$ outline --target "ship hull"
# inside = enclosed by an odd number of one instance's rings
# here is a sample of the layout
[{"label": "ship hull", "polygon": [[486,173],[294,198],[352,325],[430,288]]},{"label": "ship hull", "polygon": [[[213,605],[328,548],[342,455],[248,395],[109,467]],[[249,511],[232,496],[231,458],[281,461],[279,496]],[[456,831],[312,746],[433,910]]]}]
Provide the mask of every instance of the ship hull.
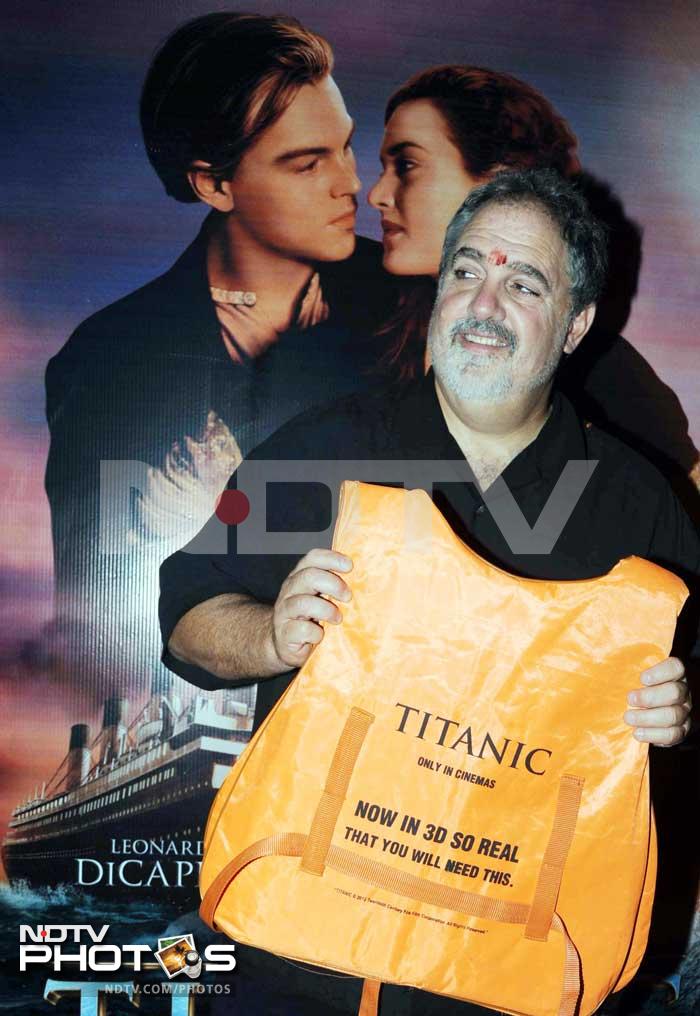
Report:
[{"label": "ship hull", "polygon": [[183,747],[178,757],[161,758],[128,775],[121,773],[107,776],[102,787],[82,788],[60,803],[55,802],[44,812],[19,817],[13,822],[3,845],[2,857],[10,884],[25,883],[34,888],[64,885],[92,895],[110,898],[157,899],[181,910],[198,906],[198,874],[205,823],[215,792],[243,746],[205,738]]},{"label": "ship hull", "polygon": [[181,803],[146,813],[137,823],[121,818],[106,822],[98,828],[69,835],[64,834],[29,843],[6,844],[1,854],[10,884],[26,883],[33,888],[66,885],[93,895],[109,898],[137,895],[144,898],[153,898],[189,909],[198,905],[199,848],[213,795],[212,791]]}]

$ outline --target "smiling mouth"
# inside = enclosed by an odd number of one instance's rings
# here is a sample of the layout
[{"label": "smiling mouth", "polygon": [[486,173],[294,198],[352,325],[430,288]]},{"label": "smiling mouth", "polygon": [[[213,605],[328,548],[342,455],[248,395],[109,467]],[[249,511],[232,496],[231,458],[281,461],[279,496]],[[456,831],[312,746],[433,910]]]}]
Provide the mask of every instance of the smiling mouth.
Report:
[{"label": "smiling mouth", "polygon": [[466,343],[498,348],[509,348],[509,343],[499,337],[467,332],[459,332],[458,336],[462,343]]}]

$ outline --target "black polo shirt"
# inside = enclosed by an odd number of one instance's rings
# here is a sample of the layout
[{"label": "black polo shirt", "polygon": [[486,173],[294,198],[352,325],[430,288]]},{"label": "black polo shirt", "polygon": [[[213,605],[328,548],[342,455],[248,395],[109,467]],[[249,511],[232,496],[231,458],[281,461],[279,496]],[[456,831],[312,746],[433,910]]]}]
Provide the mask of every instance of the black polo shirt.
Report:
[{"label": "black polo shirt", "polygon": [[[268,484],[266,525],[269,532],[324,532],[331,523],[331,497],[322,460],[351,460],[350,472],[340,478],[380,482],[373,468],[363,475],[362,462],[397,462],[388,469],[393,486],[402,472],[401,461],[412,463],[409,486],[420,486],[430,494],[459,537],[482,556],[514,574],[550,580],[585,579],[605,574],[622,558],[636,554],[672,570],[692,586],[700,572],[700,537],[663,476],[645,459],[618,440],[582,421],[564,395],[554,395],[551,412],[537,438],[508,465],[497,484],[483,495],[475,483],[464,481],[465,458],[448,430],[439,405],[432,372],[406,390],[398,401],[387,392],[349,397],[332,406],[306,412],[285,425],[252,453],[248,460],[294,462],[293,480]],[[197,603],[224,593],[243,593],[272,605],[283,581],[300,558],[301,554],[237,553],[237,527],[228,526],[227,553],[210,554],[177,552],[161,566],[160,618],[165,647],[178,620]],[[512,549],[512,534],[503,527],[501,506],[509,491],[530,528],[536,525],[558,483],[566,485],[562,474],[569,461],[589,463],[590,476],[550,551]],[[255,720],[256,728],[293,677],[293,672],[259,682]],[[235,685],[175,659],[165,648],[163,660],[176,674],[205,689]],[[687,659],[697,631],[694,602],[686,607],[675,651]],[[310,545],[330,546],[330,531]],[[436,462],[446,463],[435,482]],[[238,480],[234,474],[228,487],[235,490]]]}]

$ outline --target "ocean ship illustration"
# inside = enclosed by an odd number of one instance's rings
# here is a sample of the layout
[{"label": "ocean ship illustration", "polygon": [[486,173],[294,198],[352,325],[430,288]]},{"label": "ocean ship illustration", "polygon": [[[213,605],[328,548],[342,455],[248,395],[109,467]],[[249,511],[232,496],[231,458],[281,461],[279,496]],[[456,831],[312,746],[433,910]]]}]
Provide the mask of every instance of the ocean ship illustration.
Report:
[{"label": "ocean ship illustration", "polygon": [[251,737],[255,689],[234,689],[210,697],[197,693],[184,707],[167,676],[155,678],[148,702],[131,723],[128,719],[129,701],[122,697],[110,697],[105,701],[101,728],[92,741],[87,724],[72,725],[67,755],[46,785],[14,809],[2,847],[2,856],[9,882],[41,886],[69,884],[96,895],[122,895],[128,890],[182,903],[194,899],[205,823],[213,797]]}]

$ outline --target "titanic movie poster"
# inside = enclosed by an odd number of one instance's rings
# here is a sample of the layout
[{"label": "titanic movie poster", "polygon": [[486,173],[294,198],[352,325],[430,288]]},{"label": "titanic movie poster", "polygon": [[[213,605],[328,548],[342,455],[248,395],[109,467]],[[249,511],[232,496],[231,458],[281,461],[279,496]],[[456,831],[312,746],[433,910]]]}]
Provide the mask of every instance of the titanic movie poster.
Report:
[{"label": "titanic movie poster", "polygon": [[[574,5],[552,0],[452,3],[289,0],[245,5],[261,15],[289,14],[328,40],[334,51],[334,77],[356,129],[352,141],[360,182],[356,219],[357,249],[346,221],[283,328],[255,310],[255,294],[210,288],[204,252],[213,221],[203,200],[185,200],[155,172],[168,142],[152,137],[150,164],[139,123],[139,99],[148,67],[162,41],[182,23],[223,7],[188,0],[182,4],[30,2],[4,4],[5,241],[0,402],[4,491],[0,544],[3,738],[0,795],[2,955],[7,966],[2,1006],[19,1013],[48,1013],[50,1000],[75,1013],[79,998],[47,982],[138,981],[132,946],[148,946],[156,960],[141,977],[152,983],[200,976],[195,960],[208,940],[194,914],[203,830],[211,800],[252,735],[255,687],[206,692],[173,675],[161,662],[157,613],[158,565],[199,532],[241,457],[299,411],[415,369],[415,349],[397,340],[397,306],[419,334],[430,266],[382,268],[380,216],[391,199],[377,189],[386,101],[412,74],[437,65],[470,65],[505,72],[537,88],[574,132],[589,194],[611,229],[612,273],[590,344],[569,365],[567,383],[600,420],[656,460],[698,519],[700,426],[700,250],[696,233],[700,186],[698,19],[694,3],[617,0]],[[658,761],[655,779],[662,852],[656,936],[623,1012],[690,1012],[700,1001],[697,874],[687,818],[698,810],[697,740]],[[71,948],[101,940],[122,950],[114,973],[51,964],[47,958],[70,925]],[[405,213],[420,221],[420,184],[404,183]],[[313,248],[314,210],[288,227]],[[86,319],[157,278],[159,283],[83,327]],[[203,980],[215,987],[217,970],[231,972],[224,950]],[[151,1012],[167,1012],[174,999],[142,995]],[[295,180],[285,214],[301,216]],[[33,959],[20,971],[21,936]],[[126,1006],[127,987],[107,1011]],[[415,169],[406,159],[395,172],[409,175]]]}]

